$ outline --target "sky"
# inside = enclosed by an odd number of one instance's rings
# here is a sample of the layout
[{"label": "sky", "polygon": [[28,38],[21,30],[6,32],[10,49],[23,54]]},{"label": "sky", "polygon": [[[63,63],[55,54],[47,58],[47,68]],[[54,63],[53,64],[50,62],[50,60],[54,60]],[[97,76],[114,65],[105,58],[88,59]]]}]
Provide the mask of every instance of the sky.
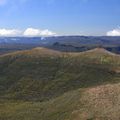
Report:
[{"label": "sky", "polygon": [[0,0],[0,36],[44,36],[65,35],[74,35],[101,36],[105,35],[110,36],[120,36],[120,0]]}]

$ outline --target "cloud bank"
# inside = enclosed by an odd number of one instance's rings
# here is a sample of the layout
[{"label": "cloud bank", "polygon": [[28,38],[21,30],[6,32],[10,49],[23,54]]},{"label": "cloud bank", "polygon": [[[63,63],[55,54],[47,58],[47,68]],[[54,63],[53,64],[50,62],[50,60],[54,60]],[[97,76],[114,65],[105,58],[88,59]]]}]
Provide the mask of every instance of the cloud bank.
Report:
[{"label": "cloud bank", "polygon": [[32,28],[28,28],[24,31],[23,35],[26,36],[53,36],[57,34],[53,32],[48,30],[49,29],[43,30]]},{"label": "cloud bank", "polygon": [[0,29],[0,36],[16,36],[21,34],[21,31],[16,29]]},{"label": "cloud bank", "polygon": [[33,37],[35,37],[39,36],[37,37],[42,36],[53,36],[58,35],[54,32],[50,31],[47,29],[44,30],[32,28],[27,28],[26,30],[22,31],[23,30],[11,29],[0,29],[0,36],[8,36],[6,37],[11,36],[20,36]]},{"label": "cloud bank", "polygon": [[114,29],[110,31],[109,31],[105,34],[108,36],[120,36],[120,28],[116,29]]}]

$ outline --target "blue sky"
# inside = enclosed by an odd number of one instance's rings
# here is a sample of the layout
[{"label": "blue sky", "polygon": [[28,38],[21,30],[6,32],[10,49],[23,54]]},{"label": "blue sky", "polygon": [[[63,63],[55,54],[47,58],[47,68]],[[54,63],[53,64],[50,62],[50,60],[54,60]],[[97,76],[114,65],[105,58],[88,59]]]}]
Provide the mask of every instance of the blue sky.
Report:
[{"label": "blue sky", "polygon": [[120,35],[120,27],[119,29],[120,21],[120,0],[0,0],[0,35],[18,35],[16,34],[23,35],[30,35],[31,33],[31,36],[38,35],[36,36],[43,35],[48,35],[46,34],[53,35],[105,35]]}]

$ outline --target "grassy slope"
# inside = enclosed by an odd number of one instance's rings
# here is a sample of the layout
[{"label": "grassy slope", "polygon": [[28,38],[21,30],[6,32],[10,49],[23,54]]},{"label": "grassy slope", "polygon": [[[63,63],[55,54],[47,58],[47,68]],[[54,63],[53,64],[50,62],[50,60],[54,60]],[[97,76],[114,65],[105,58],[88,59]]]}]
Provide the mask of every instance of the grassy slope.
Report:
[{"label": "grassy slope", "polygon": [[46,102],[5,102],[0,104],[0,119],[2,120],[6,119],[4,120],[111,120],[119,120],[120,114],[120,98],[119,100],[120,94],[120,84],[113,84],[115,85],[107,84],[109,85],[104,85],[97,87],[81,90],[81,89],[69,92],[59,97]]},{"label": "grassy slope", "polygon": [[41,48],[37,48],[30,51],[19,52],[2,56],[0,58],[0,86],[1,92],[0,115],[0,119],[4,120],[63,120],[96,119],[100,119],[106,120],[110,118],[118,120],[119,115],[119,101],[117,102],[119,98],[119,85],[120,77],[119,72],[120,68],[120,57],[114,54],[109,53],[103,49],[95,49],[88,52],[80,53],[62,53]]}]

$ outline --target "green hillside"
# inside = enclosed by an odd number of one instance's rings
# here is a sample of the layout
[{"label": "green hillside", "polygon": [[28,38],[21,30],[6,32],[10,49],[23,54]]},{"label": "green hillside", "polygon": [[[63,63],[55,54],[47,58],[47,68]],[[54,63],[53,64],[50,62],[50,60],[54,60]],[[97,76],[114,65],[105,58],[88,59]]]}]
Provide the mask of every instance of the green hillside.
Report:
[{"label": "green hillside", "polygon": [[35,48],[35,49],[12,53],[0,56],[0,120],[108,120],[110,119],[115,120],[119,120],[120,116],[119,107],[120,99],[119,101],[120,91],[120,56],[109,52],[101,48],[97,48],[86,52],[76,53],[68,53],[60,52],[44,48]]}]

